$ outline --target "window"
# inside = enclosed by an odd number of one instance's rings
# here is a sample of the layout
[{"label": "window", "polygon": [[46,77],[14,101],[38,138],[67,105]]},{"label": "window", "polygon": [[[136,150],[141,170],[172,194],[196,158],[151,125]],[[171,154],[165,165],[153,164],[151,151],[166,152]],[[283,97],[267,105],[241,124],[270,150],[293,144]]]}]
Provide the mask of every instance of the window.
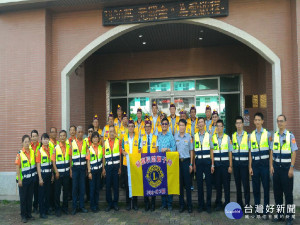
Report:
[{"label": "window", "polygon": [[175,81],[174,84],[174,90],[177,91],[188,91],[195,90],[195,81]]},{"label": "window", "polygon": [[217,90],[218,88],[218,79],[204,79],[202,80],[197,80],[196,83],[196,90]]},{"label": "window", "polygon": [[171,87],[170,82],[151,82],[150,85],[150,92],[155,92],[166,91],[170,91],[171,89]]},{"label": "window", "polygon": [[110,91],[111,97],[114,97],[127,96],[127,83],[125,82],[111,82],[110,85]]},{"label": "window", "polygon": [[220,90],[221,92],[225,92],[240,91],[240,81],[239,76],[223,76],[225,77],[220,77]]},{"label": "window", "polygon": [[140,106],[146,106],[146,98],[140,98]]},{"label": "window", "polygon": [[149,82],[143,82],[141,83],[129,83],[129,93],[149,93]]}]

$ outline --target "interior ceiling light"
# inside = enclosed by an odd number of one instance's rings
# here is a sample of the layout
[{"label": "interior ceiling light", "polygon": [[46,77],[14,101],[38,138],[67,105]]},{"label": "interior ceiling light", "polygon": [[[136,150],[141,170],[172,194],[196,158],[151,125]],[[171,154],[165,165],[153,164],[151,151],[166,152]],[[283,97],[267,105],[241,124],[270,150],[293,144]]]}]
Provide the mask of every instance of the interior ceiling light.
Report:
[{"label": "interior ceiling light", "polygon": [[144,36],[141,34],[140,33],[139,38],[142,38]]},{"label": "interior ceiling light", "polygon": [[142,42],[143,45],[146,45],[146,42]]}]

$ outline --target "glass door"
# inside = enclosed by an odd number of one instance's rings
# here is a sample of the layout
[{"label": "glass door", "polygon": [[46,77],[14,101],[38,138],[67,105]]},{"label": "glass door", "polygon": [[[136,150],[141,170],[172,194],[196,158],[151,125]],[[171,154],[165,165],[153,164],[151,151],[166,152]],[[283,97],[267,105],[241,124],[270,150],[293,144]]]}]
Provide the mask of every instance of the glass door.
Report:
[{"label": "glass door", "polygon": [[219,109],[219,95],[215,94],[211,95],[206,95],[196,96],[196,105],[195,103],[197,113],[196,117],[200,117],[200,116],[205,118],[206,117],[205,112],[206,106],[208,105],[210,106],[212,111],[215,110],[217,110],[219,114],[220,110]]},{"label": "glass door", "polygon": [[159,97],[161,98],[152,97],[151,99],[151,110],[150,110],[152,114],[152,103],[155,101],[157,104],[159,112],[163,112],[167,115],[169,115],[169,108],[171,101],[171,97]]},{"label": "glass door", "polygon": [[137,119],[136,113],[138,108],[141,108],[143,113],[142,114],[142,118],[143,120],[145,115],[150,113],[150,98],[148,97],[136,97],[134,98],[129,98],[129,99],[130,117],[134,120],[136,121]]}]

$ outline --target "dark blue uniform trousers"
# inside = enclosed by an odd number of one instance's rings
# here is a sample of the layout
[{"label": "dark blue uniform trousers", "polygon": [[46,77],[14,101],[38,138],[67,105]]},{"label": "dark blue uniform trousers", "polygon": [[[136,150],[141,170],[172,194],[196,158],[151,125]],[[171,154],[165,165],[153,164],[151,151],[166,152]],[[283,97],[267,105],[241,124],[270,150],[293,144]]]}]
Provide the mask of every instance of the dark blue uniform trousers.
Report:
[{"label": "dark blue uniform trousers", "polygon": [[[106,174],[106,200],[108,204],[108,206],[113,207],[118,205],[119,193],[119,177],[118,173],[120,166],[119,162],[118,164],[107,165],[105,166]],[[113,187],[114,193],[114,200],[112,200],[111,188]]]},{"label": "dark blue uniform trousers", "polygon": [[248,165],[241,165],[237,163],[234,162],[233,165],[233,169],[236,187],[237,201],[238,204],[242,207],[244,206],[242,198],[242,189],[241,185],[243,185],[244,195],[245,201],[245,205],[248,205],[249,207],[250,201],[250,190],[249,173],[249,169]]},{"label": "dark blue uniform trousers", "polygon": [[222,185],[224,189],[225,201],[224,206],[226,206],[230,201],[230,178],[231,174],[229,173],[228,172],[228,165],[220,165],[215,167],[215,172],[214,170],[216,181],[216,192],[217,190],[216,198],[216,202],[217,206],[222,207]]},{"label": "dark blue uniform trousers", "polygon": [[60,176],[58,180],[57,178],[55,181],[55,208],[56,212],[60,212],[61,210],[60,201],[61,189],[63,185],[63,200],[62,209],[65,211],[69,210],[68,209],[68,199],[69,191],[70,177],[68,172],[63,175],[60,172]]},{"label": "dark blue uniform trousers", "polygon": [[51,176],[51,172],[50,174],[43,176],[43,173],[42,175],[43,183],[44,181],[43,186],[40,186],[39,184],[39,198],[38,196],[39,202],[39,209],[40,215],[48,213],[50,202],[50,194]]},{"label": "dark blue uniform trousers", "polygon": [[184,196],[184,186],[186,190],[188,208],[192,208],[191,193],[191,178],[189,170],[190,160],[191,159],[186,159],[183,161],[179,160],[180,172],[180,195],[179,197],[180,207],[185,207]]},{"label": "dark blue uniform trousers", "polygon": [[99,200],[100,184],[102,169],[91,172],[93,173],[92,174],[92,178],[93,179],[89,180],[89,186],[90,202],[90,206],[91,210],[98,210],[99,208]]},{"label": "dark blue uniform trousers", "polygon": [[262,181],[262,184],[264,192],[264,213],[266,213],[266,205],[270,204],[269,203],[269,188],[270,190],[269,183],[270,173],[269,169],[269,165],[253,164],[252,167],[253,172],[252,181],[253,188],[254,202],[255,205],[260,205],[261,194],[260,189],[260,184]]},{"label": "dark blue uniform trousers", "polygon": [[73,209],[76,209],[77,207],[77,202],[79,198],[79,209],[84,208],[84,204],[85,188],[86,169],[86,167],[85,166],[81,167],[77,167],[73,166],[72,171],[72,205]]},{"label": "dark blue uniform trousers", "polygon": [[212,185],[211,163],[207,164],[208,163],[202,163],[200,159],[196,159],[195,161],[196,167],[196,175],[198,191],[198,208],[200,209],[204,209],[205,205],[204,197],[203,180],[203,173],[205,174],[206,192],[206,206],[208,209],[211,208]]},{"label": "dark blue uniform trousers", "polygon": [[22,187],[19,187],[20,205],[21,212],[21,216],[22,218],[26,218],[30,216],[32,211],[32,202],[33,198],[34,182],[36,182],[32,179],[31,179],[27,181],[22,180]]},{"label": "dark blue uniform trousers", "polygon": [[[274,196],[276,205],[283,205],[283,192],[285,196],[285,213],[287,209],[286,205],[291,204],[292,206],[293,202],[293,177],[291,178],[288,177],[288,172],[290,167],[282,167],[274,165],[273,184]],[[287,213],[286,216],[288,216],[288,220],[292,220],[292,213]],[[283,216],[282,212],[281,214],[280,212],[279,216]]]}]

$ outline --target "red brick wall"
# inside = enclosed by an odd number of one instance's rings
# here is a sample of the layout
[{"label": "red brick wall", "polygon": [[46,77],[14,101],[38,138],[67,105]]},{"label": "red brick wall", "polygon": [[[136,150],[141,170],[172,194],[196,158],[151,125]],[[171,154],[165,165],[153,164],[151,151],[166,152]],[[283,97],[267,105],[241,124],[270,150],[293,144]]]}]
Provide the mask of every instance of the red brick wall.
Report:
[{"label": "red brick wall", "polygon": [[0,14],[0,115],[0,153],[1,157],[0,164],[0,171],[15,171],[14,160],[18,151],[22,148],[21,139],[24,134],[30,134],[31,129],[36,129],[41,133],[46,132],[46,116],[45,97],[46,65],[45,56],[46,52],[45,43],[45,19],[45,10],[35,10],[37,11],[20,12],[4,14]]}]

